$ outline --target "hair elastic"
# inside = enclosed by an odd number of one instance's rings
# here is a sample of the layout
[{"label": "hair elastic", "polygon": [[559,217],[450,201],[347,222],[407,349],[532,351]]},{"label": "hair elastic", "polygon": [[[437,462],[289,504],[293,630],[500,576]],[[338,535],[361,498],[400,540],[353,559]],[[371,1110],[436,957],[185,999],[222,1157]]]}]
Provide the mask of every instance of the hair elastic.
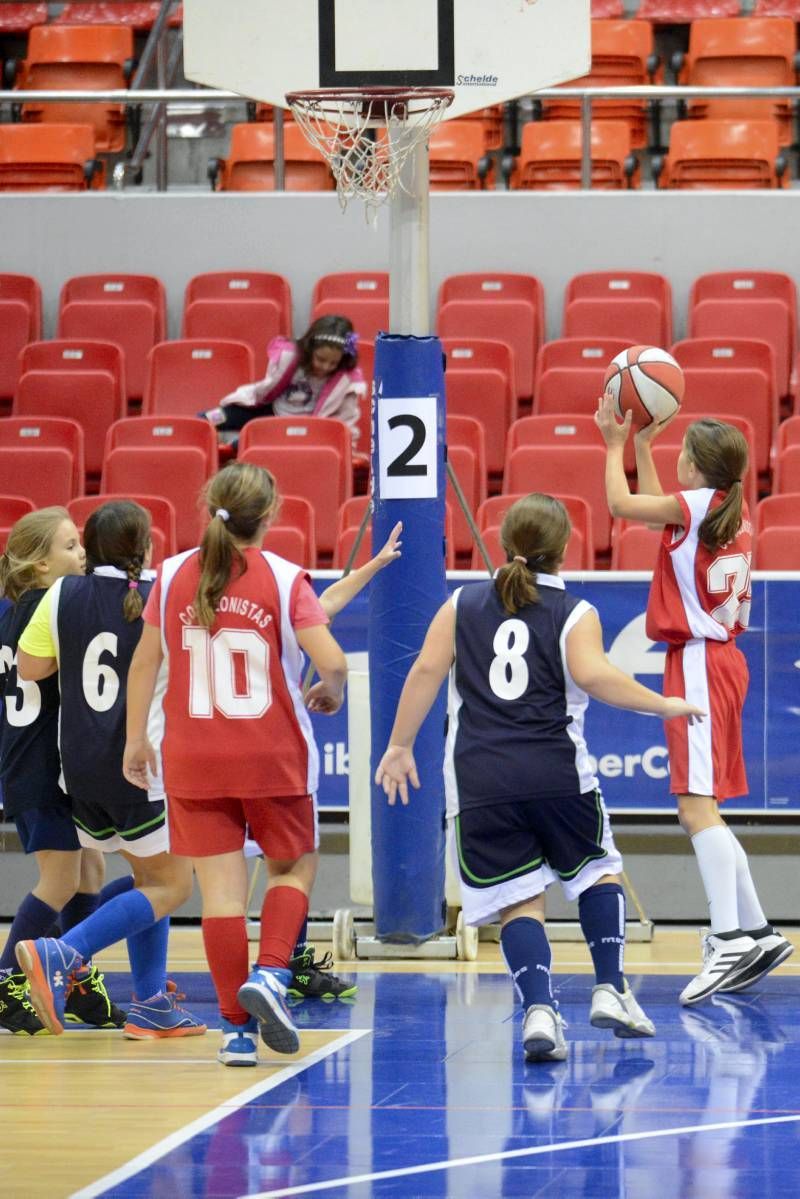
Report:
[{"label": "hair elastic", "polygon": [[215,511],[215,516],[218,517],[225,523],[230,519],[230,514],[226,508],[220,507]]}]

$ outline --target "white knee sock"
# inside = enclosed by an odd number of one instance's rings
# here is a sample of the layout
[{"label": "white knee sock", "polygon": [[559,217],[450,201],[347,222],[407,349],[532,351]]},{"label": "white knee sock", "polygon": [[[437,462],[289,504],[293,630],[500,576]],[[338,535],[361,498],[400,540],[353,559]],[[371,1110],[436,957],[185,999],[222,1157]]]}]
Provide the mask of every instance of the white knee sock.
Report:
[{"label": "white knee sock", "polygon": [[760,903],[751,874],[746,853],[732,831],[728,829],[729,836],[732,840],[736,857],[736,876],[737,908],[740,925],[744,930],[753,931],[763,928],[768,923]]},{"label": "white knee sock", "polygon": [[715,933],[730,932],[740,927],[737,903],[737,860],[733,839],[725,825],[714,825],[693,835],[691,839],[709,906],[711,930]]}]

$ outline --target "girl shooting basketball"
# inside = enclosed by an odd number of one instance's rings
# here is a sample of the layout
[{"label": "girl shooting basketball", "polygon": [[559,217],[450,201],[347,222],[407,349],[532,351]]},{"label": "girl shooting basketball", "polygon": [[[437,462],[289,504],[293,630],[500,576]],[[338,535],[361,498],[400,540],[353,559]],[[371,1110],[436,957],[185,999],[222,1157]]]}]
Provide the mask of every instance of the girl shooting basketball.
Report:
[{"label": "girl shooting basketball", "polygon": [[568,899],[578,899],[580,919],[597,974],[591,1005],[590,1023],[624,1037],[653,1036],[654,1026],[638,1005],[624,977],[625,900],[618,878],[622,865],[583,736],[583,718],[589,694],[614,706],[659,714],[666,719],[702,717],[700,708],[677,697],[662,698],[613,667],[604,656],[601,625],[594,607],[569,595],[559,574],[572,527],[560,500],[534,493],[512,505],[503,521],[500,538],[508,560],[492,580],[459,588],[438,611],[403,688],[389,744],[375,775],[391,802],[409,803],[408,783],[419,786],[413,751],[414,739],[445,678],[450,674],[448,728],[444,772],[449,834],[460,874],[464,918],[474,926],[500,918],[502,950],[524,1008],[523,1045],[527,1060],[563,1060],[567,1055],[562,1021],[552,997],[550,974],[551,954],[544,927],[544,889],[558,877]]},{"label": "girl shooting basketball", "polygon": [[635,434],[638,494],[631,495],[623,465],[623,450],[632,425],[629,411],[621,424],[616,417],[612,396],[600,397],[596,420],[607,446],[606,491],[611,515],[664,527],[648,603],[646,631],[651,640],[667,642],[664,689],[691,699],[710,713],[704,728],[676,720],[666,726],[672,793],[677,796],[679,822],[691,839],[709,906],[711,930],[703,939],[703,968],[679,996],[683,1004],[697,1003],[718,991],[743,991],[790,955],[794,947],[768,924],[755,890],[745,851],[721,817],[718,805],[729,797],[748,794],[742,747],[741,720],[748,682],[747,664],[735,641],[747,627],[750,609],[751,524],[741,485],[748,466],[747,444],[739,429],[718,420],[704,419],[692,423],[685,434],[677,468],[680,492],[664,495],[653,460],[650,443],[667,422],[652,422]]}]

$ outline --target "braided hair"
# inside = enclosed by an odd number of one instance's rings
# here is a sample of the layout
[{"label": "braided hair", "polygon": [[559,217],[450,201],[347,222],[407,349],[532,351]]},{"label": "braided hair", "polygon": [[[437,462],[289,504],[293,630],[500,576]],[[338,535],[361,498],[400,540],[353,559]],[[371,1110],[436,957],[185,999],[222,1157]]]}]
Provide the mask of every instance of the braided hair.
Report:
[{"label": "braided hair", "polygon": [[87,575],[99,566],[109,565],[125,572],[129,583],[123,602],[123,613],[126,620],[131,623],[141,616],[144,602],[138,586],[151,540],[151,518],[149,512],[138,503],[126,501],[109,501],[95,510],[88,518],[84,532],[84,541],[87,557]]}]

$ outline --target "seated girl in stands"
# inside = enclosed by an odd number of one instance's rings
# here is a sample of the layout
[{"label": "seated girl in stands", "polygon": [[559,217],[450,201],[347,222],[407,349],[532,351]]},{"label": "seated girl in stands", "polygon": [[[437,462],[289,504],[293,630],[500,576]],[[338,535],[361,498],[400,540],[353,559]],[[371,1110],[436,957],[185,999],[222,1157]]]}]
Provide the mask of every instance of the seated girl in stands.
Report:
[{"label": "seated girl in stands", "polygon": [[366,393],[366,384],[358,364],[357,345],[358,339],[351,322],[343,316],[327,315],[317,319],[300,339],[295,340],[281,336],[274,338],[268,346],[267,373],[262,381],[241,386],[220,401],[220,405],[201,414],[223,433],[236,433],[252,419],[267,416],[319,416],[337,418],[349,426],[353,437],[354,447],[358,434],[359,398]]}]

